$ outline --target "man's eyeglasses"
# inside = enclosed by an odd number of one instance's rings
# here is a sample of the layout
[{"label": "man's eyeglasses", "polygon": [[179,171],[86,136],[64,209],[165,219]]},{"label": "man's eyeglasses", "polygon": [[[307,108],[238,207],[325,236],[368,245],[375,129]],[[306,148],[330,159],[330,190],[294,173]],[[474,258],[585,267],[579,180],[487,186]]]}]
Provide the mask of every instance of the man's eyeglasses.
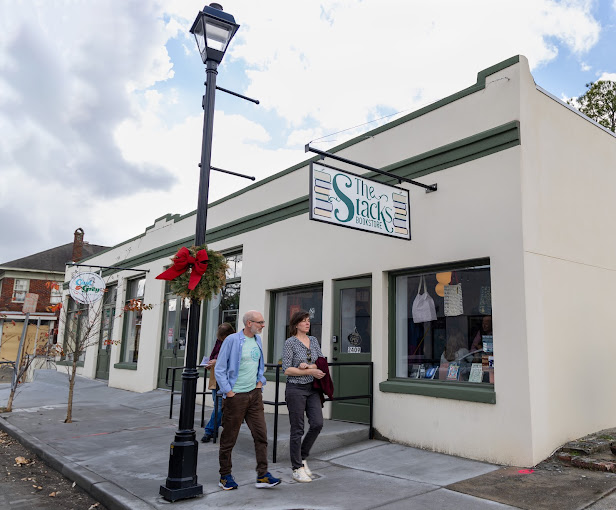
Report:
[{"label": "man's eyeglasses", "polygon": [[265,323],[265,321],[251,321],[253,320],[249,321],[260,325],[264,325]]},{"label": "man's eyeglasses", "polygon": [[307,349],[307,362],[310,363],[312,362],[312,358],[310,349]]}]

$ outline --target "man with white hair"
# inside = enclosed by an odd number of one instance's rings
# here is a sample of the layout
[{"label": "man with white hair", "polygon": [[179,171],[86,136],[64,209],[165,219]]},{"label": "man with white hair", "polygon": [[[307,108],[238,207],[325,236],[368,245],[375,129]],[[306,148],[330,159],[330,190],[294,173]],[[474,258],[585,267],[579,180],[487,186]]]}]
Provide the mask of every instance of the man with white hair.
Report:
[{"label": "man with white hair", "polygon": [[241,424],[245,420],[251,432],[254,441],[257,464],[257,473],[256,488],[271,488],[281,483],[280,479],[274,477],[268,472],[267,451],[267,433],[262,396],[262,387],[267,383],[264,374],[264,358],[261,338],[259,336],[264,327],[265,322],[260,312],[252,310],[245,313],[243,317],[244,329],[227,337],[221,347],[216,364],[215,373],[216,379],[223,397],[223,417],[222,421],[223,431],[220,438],[219,456],[220,476],[219,486],[224,490],[238,489],[238,485],[233,478],[231,457],[239,432]]}]

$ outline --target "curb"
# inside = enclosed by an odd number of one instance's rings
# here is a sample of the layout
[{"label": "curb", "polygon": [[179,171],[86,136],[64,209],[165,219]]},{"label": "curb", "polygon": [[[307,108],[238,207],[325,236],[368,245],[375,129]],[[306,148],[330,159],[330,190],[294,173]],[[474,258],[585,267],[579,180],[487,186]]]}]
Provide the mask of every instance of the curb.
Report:
[{"label": "curb", "polygon": [[34,453],[50,467],[75,483],[86,492],[102,504],[109,510],[151,510],[155,508],[147,502],[90,470],[70,461],[59,452],[53,448],[8,422],[5,416],[0,416],[0,429],[7,433]]}]

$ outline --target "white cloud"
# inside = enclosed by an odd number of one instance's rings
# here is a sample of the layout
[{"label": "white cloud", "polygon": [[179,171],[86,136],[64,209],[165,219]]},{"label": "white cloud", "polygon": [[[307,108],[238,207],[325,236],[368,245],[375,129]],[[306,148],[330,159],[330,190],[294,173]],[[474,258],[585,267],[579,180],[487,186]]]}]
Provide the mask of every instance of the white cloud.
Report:
[{"label": "white cloud", "polygon": [[581,61],[580,66],[581,71],[586,72],[591,70],[592,68],[592,67],[584,62],[582,62]]},{"label": "white cloud", "polygon": [[597,81],[615,81],[616,83],[616,73],[613,73],[603,72]]}]

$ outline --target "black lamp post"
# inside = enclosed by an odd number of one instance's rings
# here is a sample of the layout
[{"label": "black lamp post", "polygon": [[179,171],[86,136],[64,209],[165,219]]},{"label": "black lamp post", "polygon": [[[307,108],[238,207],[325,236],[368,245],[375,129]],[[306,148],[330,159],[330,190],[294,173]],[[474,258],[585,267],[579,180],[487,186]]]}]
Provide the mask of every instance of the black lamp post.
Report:
[{"label": "black lamp post", "polygon": [[[160,487],[160,493],[168,502],[194,497],[203,494],[202,485],[198,484],[196,474],[198,445],[194,428],[194,420],[196,393],[198,374],[196,365],[197,355],[200,309],[200,302],[192,299],[190,308],[188,325],[185,368],[182,374],[182,388],[179,423],[174,440],[170,447],[169,470],[165,485]],[[202,60],[207,67],[206,93],[203,99],[204,119],[198,201],[196,223],[195,246],[201,246],[205,242],[212,140],[217,68],[223,57],[230,41],[239,27],[233,16],[222,11],[222,6],[214,3],[200,11],[190,31],[195,37]]]}]

